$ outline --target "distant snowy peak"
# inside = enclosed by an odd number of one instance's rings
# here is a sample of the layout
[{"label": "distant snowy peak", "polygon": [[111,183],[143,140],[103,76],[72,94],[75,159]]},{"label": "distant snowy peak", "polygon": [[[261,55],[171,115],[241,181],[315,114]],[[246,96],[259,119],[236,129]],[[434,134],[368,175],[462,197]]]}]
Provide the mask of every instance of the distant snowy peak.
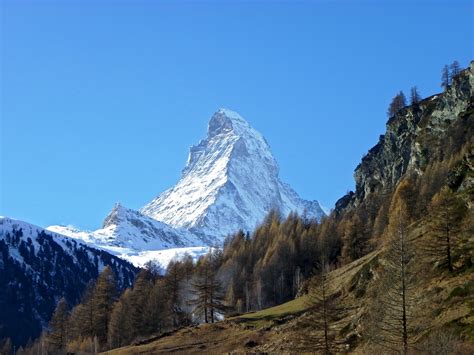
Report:
[{"label": "distant snowy peak", "polygon": [[48,230],[79,239],[106,249],[109,247],[119,247],[137,251],[163,249],[194,246],[201,245],[200,240],[186,230],[172,227],[144,215],[137,211],[129,209],[117,203],[110,213],[105,219],[102,228],[92,232],[84,232],[70,226],[51,226],[47,228]]},{"label": "distant snowy peak", "polygon": [[161,194],[140,210],[141,213],[175,227],[185,228],[199,236],[205,243],[209,244],[221,242],[226,235],[240,229],[251,230],[257,226],[272,208],[278,209],[284,214],[296,211],[318,219],[324,214],[317,201],[309,202],[301,199],[293,189],[279,180],[279,168],[264,137],[236,112],[226,109],[219,109],[212,117],[208,126],[207,137],[197,145],[191,147],[187,164],[183,170],[182,177],[175,186]]}]

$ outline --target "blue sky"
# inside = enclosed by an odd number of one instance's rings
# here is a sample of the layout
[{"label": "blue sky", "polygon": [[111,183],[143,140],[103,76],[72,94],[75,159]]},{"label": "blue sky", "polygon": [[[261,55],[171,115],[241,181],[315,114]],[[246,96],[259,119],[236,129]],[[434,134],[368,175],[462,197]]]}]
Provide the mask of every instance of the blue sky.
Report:
[{"label": "blue sky", "polygon": [[1,0],[1,177],[0,214],[24,220],[43,226],[62,223],[89,229],[97,228],[117,200],[132,208],[139,208],[178,180],[190,147],[204,137],[210,115],[220,107],[235,109],[266,137],[279,164],[282,179],[291,184],[303,198],[318,200],[328,208],[347,191],[354,188],[353,171],[360,159],[384,132],[387,106],[396,92],[417,85],[423,97],[439,92],[441,66],[456,59],[465,67],[473,58],[473,1],[467,1],[187,1],[49,1]]}]

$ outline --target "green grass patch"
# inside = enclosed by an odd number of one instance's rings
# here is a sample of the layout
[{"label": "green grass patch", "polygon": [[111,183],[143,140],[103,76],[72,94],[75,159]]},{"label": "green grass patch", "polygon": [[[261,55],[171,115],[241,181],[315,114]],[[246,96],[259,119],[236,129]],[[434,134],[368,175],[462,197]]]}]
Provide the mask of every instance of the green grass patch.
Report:
[{"label": "green grass patch", "polygon": [[244,323],[249,326],[257,328],[262,328],[278,324],[284,318],[291,315],[297,315],[303,313],[308,308],[307,303],[307,296],[303,296],[280,305],[265,309],[257,312],[249,313],[236,317],[228,318],[239,323]]}]

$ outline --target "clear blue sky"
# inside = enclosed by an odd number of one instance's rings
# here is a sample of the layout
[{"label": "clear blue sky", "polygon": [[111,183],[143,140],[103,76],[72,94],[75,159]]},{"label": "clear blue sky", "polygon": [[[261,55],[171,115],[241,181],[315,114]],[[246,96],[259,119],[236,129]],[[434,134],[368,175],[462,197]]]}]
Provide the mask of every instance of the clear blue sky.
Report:
[{"label": "clear blue sky", "polygon": [[80,1],[0,0],[2,16],[1,53],[1,214],[44,226],[62,223],[90,229],[97,228],[116,201],[137,209],[176,182],[186,161],[189,147],[204,137],[210,115],[221,106],[236,110],[266,137],[280,165],[280,175],[305,199],[318,199],[325,207],[332,207],[335,201],[354,186],[353,171],[360,159],[384,132],[387,106],[396,92],[417,85],[424,97],[438,92],[441,67],[457,58],[464,68],[473,57],[473,1],[205,1]]}]

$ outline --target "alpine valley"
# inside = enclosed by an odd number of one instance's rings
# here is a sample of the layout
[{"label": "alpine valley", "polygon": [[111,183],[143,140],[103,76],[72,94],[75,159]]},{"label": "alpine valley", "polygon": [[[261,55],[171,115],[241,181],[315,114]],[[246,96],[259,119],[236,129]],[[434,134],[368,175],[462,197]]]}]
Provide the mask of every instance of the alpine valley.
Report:
[{"label": "alpine valley", "polygon": [[327,217],[317,201],[305,201],[288,185],[279,180],[279,168],[264,137],[236,112],[222,108],[212,115],[205,138],[192,147],[180,181],[137,211],[117,203],[97,231],[83,231],[71,226],[51,226],[45,229],[7,217],[0,217],[0,353],[11,354],[21,345],[21,354],[97,354],[213,353],[426,354],[474,354],[474,61],[462,70],[457,60],[443,70],[443,91],[423,99],[413,86],[409,103],[400,91],[389,106],[386,129],[354,170],[355,190],[341,197]]}]

